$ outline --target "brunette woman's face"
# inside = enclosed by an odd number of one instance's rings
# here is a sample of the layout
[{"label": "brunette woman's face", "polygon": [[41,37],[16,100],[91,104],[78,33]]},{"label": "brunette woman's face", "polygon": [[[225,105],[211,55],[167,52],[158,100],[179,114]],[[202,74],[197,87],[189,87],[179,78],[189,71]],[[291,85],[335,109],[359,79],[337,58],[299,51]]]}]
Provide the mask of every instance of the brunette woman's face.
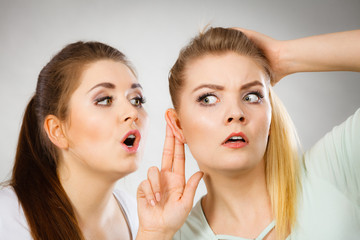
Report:
[{"label": "brunette woman's face", "polygon": [[132,71],[123,63],[109,60],[101,60],[87,65],[80,78],[80,84],[71,97],[69,104],[69,117],[66,126],[66,136],[69,142],[68,155],[71,161],[75,161],[79,165],[96,172],[114,173],[119,176],[122,174],[125,175],[136,170],[137,168],[143,143],[141,139],[146,123],[147,115],[143,107],[143,96],[142,89]]},{"label": "brunette woman's face", "polygon": [[206,172],[213,171],[248,171],[259,165],[264,155],[266,149],[271,119],[271,110],[266,77],[261,67],[253,59],[234,53],[226,53],[221,55],[206,55],[189,63],[185,72],[185,83],[180,98],[180,103],[178,114],[180,124],[184,138],[192,154],[197,161],[201,170]]}]

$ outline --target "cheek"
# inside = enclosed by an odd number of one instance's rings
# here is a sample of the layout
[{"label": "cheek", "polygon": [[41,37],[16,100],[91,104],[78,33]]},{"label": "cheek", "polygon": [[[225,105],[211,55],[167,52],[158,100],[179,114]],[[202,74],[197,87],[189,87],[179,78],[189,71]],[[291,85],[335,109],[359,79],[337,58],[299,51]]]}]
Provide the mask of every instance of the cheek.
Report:
[{"label": "cheek", "polygon": [[197,110],[191,110],[186,113],[181,115],[180,121],[183,132],[184,137],[191,151],[195,158],[200,158],[199,154],[202,155],[209,152],[209,147],[215,145],[214,139],[218,139],[217,134],[219,134],[219,119],[216,118],[220,115],[218,114],[212,114],[205,111],[201,111]]},{"label": "cheek", "polygon": [[265,149],[266,149],[267,144],[268,142],[268,138],[270,133],[271,115],[271,109],[270,107],[265,111],[263,111],[263,114],[259,115],[261,116],[253,119],[257,119],[256,120],[254,132],[255,135],[260,148]]},{"label": "cheek", "polygon": [[75,109],[71,113],[70,123],[68,133],[68,137],[71,143],[76,146],[89,143],[94,144],[98,142],[104,141],[105,138],[107,138],[106,133],[112,132],[105,129],[111,126],[105,119],[100,118],[100,114],[91,113],[87,111],[80,109]]},{"label": "cheek", "polygon": [[[140,111],[138,117],[138,121],[136,123],[137,127],[140,132],[141,136],[141,140],[140,142],[141,146],[144,146],[146,139],[147,141],[148,129],[148,116],[146,112],[144,111]],[[144,147],[140,148],[143,149],[143,148]]]},{"label": "cheek", "polygon": [[138,120],[137,124],[140,129],[145,131],[147,130],[148,122],[148,116],[147,112],[143,109],[142,109],[138,111]]}]

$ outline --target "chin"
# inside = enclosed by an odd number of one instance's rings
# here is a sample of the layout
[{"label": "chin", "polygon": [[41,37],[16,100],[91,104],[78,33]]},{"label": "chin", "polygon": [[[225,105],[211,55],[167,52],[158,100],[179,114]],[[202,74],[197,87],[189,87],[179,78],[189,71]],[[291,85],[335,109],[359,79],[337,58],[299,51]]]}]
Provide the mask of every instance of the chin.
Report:
[{"label": "chin", "polygon": [[127,175],[132,173],[136,171],[137,170],[139,166],[139,162],[140,162],[138,158],[129,158],[131,157],[124,158],[124,156],[121,160],[117,159],[114,160],[115,164],[111,164],[107,169],[108,174],[111,175],[111,178],[116,178],[116,180],[118,180],[123,177],[127,176]]},{"label": "chin", "polygon": [[122,166],[123,166],[122,170],[124,171],[122,172],[127,172],[129,174],[136,171],[137,170],[139,166],[140,160],[137,156],[132,157],[134,158],[127,159],[127,161],[123,162]]},{"label": "chin", "polygon": [[205,171],[205,168],[212,169],[212,171],[221,172],[232,175],[232,174],[236,174],[248,172],[255,169],[259,166],[260,161],[256,161],[252,159],[240,158],[237,156],[238,157],[222,159],[218,160],[216,164],[214,164],[211,166],[207,164],[200,164],[203,165]]},{"label": "chin", "polygon": [[117,171],[113,169],[112,171],[107,173],[106,175],[112,179],[112,181],[117,181],[136,171],[137,169],[137,165],[136,167],[124,169],[118,169],[118,171]]}]

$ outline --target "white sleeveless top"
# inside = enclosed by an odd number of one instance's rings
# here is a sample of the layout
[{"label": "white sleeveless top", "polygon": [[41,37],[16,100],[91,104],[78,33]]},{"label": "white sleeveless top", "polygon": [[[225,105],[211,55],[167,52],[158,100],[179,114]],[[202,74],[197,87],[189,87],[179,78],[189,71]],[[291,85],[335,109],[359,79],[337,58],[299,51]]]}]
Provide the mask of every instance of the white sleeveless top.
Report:
[{"label": "white sleeveless top", "polygon": [[[32,240],[29,227],[25,216],[22,208],[14,191],[12,187],[6,187],[1,189],[0,190],[0,240]],[[138,222],[136,202],[130,195],[123,191],[119,189],[115,189],[113,193],[119,203],[124,213],[127,222],[130,227],[131,234],[133,239],[135,239],[137,234],[138,228]]]}]

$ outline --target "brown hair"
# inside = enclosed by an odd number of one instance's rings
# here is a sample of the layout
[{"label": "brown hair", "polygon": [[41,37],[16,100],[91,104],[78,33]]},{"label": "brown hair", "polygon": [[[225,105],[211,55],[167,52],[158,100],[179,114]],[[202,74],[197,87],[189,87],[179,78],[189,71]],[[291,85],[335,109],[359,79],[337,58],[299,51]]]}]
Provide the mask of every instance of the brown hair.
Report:
[{"label": "brown hair", "polygon": [[110,46],[97,42],[77,42],[68,45],[55,55],[45,67],[40,72],[35,93],[28,104],[24,115],[19,137],[12,176],[10,184],[14,189],[21,204],[31,231],[32,237],[37,240],[44,239],[84,239],[76,219],[72,205],[60,182],[57,172],[57,167],[59,156],[59,151],[49,139],[43,127],[46,116],[51,114],[56,116],[61,120],[65,120],[68,116],[68,103],[71,96],[80,83],[79,79],[82,72],[87,65],[96,61],[106,59],[122,62],[132,69],[124,54]]},{"label": "brown hair", "polygon": [[[287,235],[295,223],[296,217],[296,209],[298,193],[297,189],[300,183],[299,176],[298,145],[298,140],[296,132],[291,120],[282,104],[273,91],[269,83],[269,89],[270,101],[272,108],[272,118],[268,143],[266,151],[264,155],[266,182],[272,205],[272,210],[276,220],[276,231],[277,239],[285,239]],[[169,88],[174,108],[178,111],[180,107],[179,102],[181,91],[185,83],[185,72],[187,67],[193,61],[210,54],[214,55],[223,54],[230,52],[234,52],[240,55],[249,57],[262,67],[270,82],[272,75],[269,63],[263,52],[256,45],[253,41],[247,38],[245,34],[238,30],[221,28],[211,28],[206,31],[193,38],[188,45],[181,50],[178,58],[171,70],[169,76]]]}]

